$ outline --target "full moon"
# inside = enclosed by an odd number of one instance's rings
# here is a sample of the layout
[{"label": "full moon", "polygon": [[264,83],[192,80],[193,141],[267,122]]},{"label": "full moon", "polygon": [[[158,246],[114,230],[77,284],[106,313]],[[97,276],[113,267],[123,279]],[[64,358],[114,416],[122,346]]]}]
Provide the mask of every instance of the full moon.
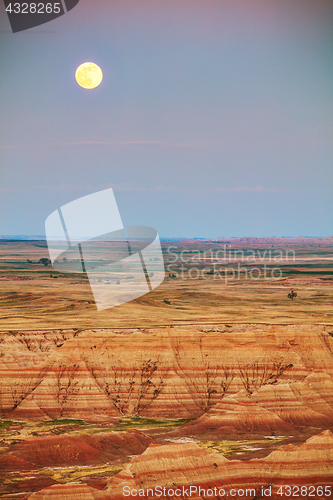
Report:
[{"label": "full moon", "polygon": [[90,62],[87,62],[80,65],[77,69],[75,75],[76,80],[78,84],[82,87],[86,89],[93,89],[100,85],[104,76],[100,67],[94,63]]}]

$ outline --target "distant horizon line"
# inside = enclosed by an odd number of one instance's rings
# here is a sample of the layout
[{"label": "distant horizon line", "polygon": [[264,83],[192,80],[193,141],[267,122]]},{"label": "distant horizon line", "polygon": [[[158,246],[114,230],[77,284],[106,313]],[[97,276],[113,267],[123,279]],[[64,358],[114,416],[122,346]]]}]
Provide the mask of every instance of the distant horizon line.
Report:
[{"label": "distant horizon line", "polygon": [[[308,239],[326,239],[333,238],[333,235],[325,236],[252,236],[246,235],[248,236],[230,236],[208,237],[191,237],[187,236],[177,237],[166,236],[164,237],[160,237],[160,241],[177,241],[190,240],[213,241],[227,240],[246,239],[250,238],[253,239],[266,239],[270,238],[281,239],[297,239],[301,238]],[[41,240],[46,241],[46,235],[0,235],[0,240],[28,241]]]}]

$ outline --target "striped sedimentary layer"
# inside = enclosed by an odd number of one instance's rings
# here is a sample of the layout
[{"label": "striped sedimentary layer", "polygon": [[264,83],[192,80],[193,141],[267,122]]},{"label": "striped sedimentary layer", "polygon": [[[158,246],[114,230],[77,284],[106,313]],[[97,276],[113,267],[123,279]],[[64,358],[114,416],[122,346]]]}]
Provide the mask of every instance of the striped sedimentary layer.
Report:
[{"label": "striped sedimentary layer", "polygon": [[[133,499],[139,497],[160,498],[159,491],[165,487],[163,498],[189,498],[190,487],[192,487],[191,499],[208,498],[225,498],[246,496],[248,498],[282,498],[288,494],[287,484],[291,487],[291,495],[295,492],[300,496],[301,487],[303,487],[303,497],[325,498],[324,492],[332,488],[333,452],[333,434],[328,430],[307,440],[300,446],[289,445],[281,447],[263,459],[255,459],[247,461],[229,460],[217,453],[208,451],[193,443],[161,445],[151,445],[138,457],[133,458],[120,473],[109,479],[106,488],[101,489],[80,485],[56,485],[45,489],[29,497],[32,500],[65,500],[70,499],[119,500],[125,498]],[[278,491],[285,491],[283,496]]]},{"label": "striped sedimentary layer", "polygon": [[302,427],[329,428],[333,423],[333,340],[327,327],[313,326],[219,325],[221,326],[179,327],[144,330],[123,330],[77,331],[0,335],[0,409],[3,417],[15,419],[48,419],[65,417],[95,419],[132,415],[172,418],[191,418],[198,419],[190,425],[198,426],[187,432],[201,433],[214,427],[222,434],[226,432],[283,432]]}]

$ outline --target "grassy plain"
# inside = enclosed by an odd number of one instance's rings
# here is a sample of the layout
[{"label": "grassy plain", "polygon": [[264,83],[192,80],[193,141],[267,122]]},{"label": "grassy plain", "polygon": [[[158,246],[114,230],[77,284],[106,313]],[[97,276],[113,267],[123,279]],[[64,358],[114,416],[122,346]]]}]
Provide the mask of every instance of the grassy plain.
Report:
[{"label": "grassy plain", "polygon": [[[225,260],[223,256],[224,245],[207,242],[165,242],[163,246],[166,268],[166,278],[162,285],[147,295],[126,304],[99,312],[96,308],[87,275],[59,273],[48,266],[38,263],[39,259],[48,256],[46,241],[28,241],[22,242],[0,241],[0,330],[5,331],[76,328],[81,329],[91,328],[144,327],[155,325],[201,323],[312,323],[331,324],[333,320],[333,246],[298,245],[286,248],[282,244],[269,248],[248,246],[233,248],[229,245]],[[293,300],[288,299],[288,294],[292,288],[297,292],[297,298]],[[274,267],[274,277],[270,276]]]}]

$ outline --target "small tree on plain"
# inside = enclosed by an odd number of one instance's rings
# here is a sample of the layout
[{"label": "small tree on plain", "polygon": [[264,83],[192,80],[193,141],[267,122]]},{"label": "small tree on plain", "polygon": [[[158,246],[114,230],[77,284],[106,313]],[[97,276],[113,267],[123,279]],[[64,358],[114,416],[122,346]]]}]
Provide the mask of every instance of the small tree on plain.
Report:
[{"label": "small tree on plain", "polygon": [[292,300],[297,297],[297,292],[296,292],[293,290],[291,290],[288,295],[288,298]]},{"label": "small tree on plain", "polygon": [[48,266],[51,262],[48,258],[41,258],[38,262],[38,263],[43,264],[45,265],[43,266]]}]

